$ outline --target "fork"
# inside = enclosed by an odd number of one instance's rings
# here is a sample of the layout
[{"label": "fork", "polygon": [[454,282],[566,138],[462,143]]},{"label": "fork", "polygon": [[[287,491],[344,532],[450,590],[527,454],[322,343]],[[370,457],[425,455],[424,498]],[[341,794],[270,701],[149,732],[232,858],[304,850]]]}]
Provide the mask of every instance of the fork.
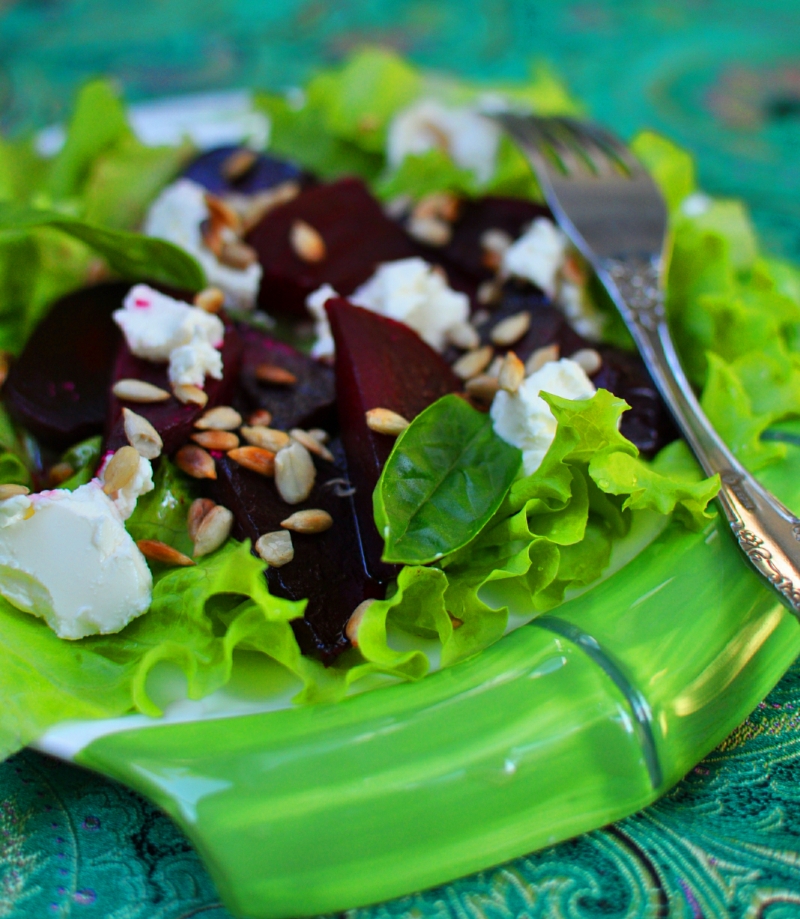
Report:
[{"label": "fork", "polygon": [[759,574],[776,590],[795,615],[800,619],[800,521],[740,464],[706,418],[683,371],[671,338],[664,308],[663,266],[668,223],[665,202],[649,174],[623,143],[601,127],[565,118],[541,118],[504,113],[493,115],[528,158],[548,204],[560,226],[593,267],[627,325],[653,379],[689,445],[707,475],[720,474],[721,486],[717,499],[739,545]]}]

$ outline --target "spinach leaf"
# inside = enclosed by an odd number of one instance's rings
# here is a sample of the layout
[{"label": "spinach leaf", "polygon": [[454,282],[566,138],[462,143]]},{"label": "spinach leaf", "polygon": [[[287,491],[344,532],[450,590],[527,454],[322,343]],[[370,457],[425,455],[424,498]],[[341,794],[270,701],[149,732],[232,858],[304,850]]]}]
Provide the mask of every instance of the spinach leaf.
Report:
[{"label": "spinach leaf", "polygon": [[400,436],[385,466],[373,497],[376,524],[385,541],[384,560],[392,563],[427,564],[465,545],[479,532],[501,504],[520,466],[521,452],[494,434],[489,416],[473,409],[461,398],[449,394],[422,412]]},{"label": "spinach leaf", "polygon": [[45,228],[56,229],[86,244],[103,256],[114,271],[124,276],[147,279],[197,291],[205,284],[204,272],[194,258],[178,247],[165,241],[135,233],[105,228],[59,212],[0,202],[0,241],[6,233],[16,235]]}]

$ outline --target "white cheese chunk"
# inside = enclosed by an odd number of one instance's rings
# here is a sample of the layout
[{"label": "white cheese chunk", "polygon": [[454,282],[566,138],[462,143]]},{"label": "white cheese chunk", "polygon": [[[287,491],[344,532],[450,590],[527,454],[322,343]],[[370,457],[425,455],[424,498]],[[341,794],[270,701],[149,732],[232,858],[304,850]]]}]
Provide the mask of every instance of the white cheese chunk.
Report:
[{"label": "white cheese chunk", "polygon": [[525,379],[518,391],[512,394],[502,390],[498,392],[493,401],[490,413],[495,431],[502,439],[523,451],[523,469],[527,476],[538,469],[555,436],[557,423],[549,407],[539,394],[543,392],[569,399],[582,400],[590,398],[597,391],[582,368],[575,362],[566,358],[558,361],[549,362]]},{"label": "white cheese chunk", "polygon": [[220,262],[211,250],[203,244],[201,225],[209,218],[209,212],[205,199],[206,191],[202,186],[188,179],[180,179],[163,190],[153,203],[147,215],[143,229],[144,234],[174,243],[196,258],[205,271],[208,283],[223,290],[231,307],[246,310],[252,309],[256,301],[262,275],[262,267],[256,262],[243,269],[233,268]]},{"label": "white cheese chunk", "polygon": [[557,275],[564,263],[567,247],[566,235],[547,218],[536,218],[526,232],[509,247],[502,255],[502,270],[504,274],[522,278],[531,282],[539,287],[551,298],[555,296]]},{"label": "white cheese chunk", "polygon": [[397,168],[408,154],[422,154],[432,149],[444,149],[458,166],[472,171],[480,183],[486,183],[495,173],[500,132],[496,124],[470,107],[448,107],[433,99],[424,99],[414,103],[396,114],[389,126],[387,138],[387,158],[391,167]]},{"label": "white cheese chunk", "polygon": [[0,593],[17,608],[44,619],[59,637],[69,639],[116,632],[147,610],[151,601],[152,577],[144,558],[124,526],[120,514],[97,479],[71,492],[65,489],[43,492],[28,498],[33,515],[20,517],[0,527]]},{"label": "white cheese chunk", "polygon": [[196,338],[190,343],[179,347],[170,352],[168,375],[170,382],[173,386],[180,385],[192,385],[203,388],[206,374],[216,379],[222,379],[222,358],[220,352],[206,341],[201,338]]},{"label": "white cheese chunk", "polygon": [[[403,323],[417,332],[424,341],[436,350],[442,351],[447,342],[446,333],[451,326],[467,320],[469,315],[469,300],[467,296],[450,288],[443,273],[422,259],[414,257],[381,264],[373,275],[348,298],[352,303]],[[306,303],[316,320],[317,341],[313,353],[319,356],[333,353],[333,342],[324,309],[324,303],[337,293],[328,285],[324,285],[308,297]]]},{"label": "white cheese chunk", "polygon": [[[128,519],[134,511],[138,497],[149,492],[154,489],[152,465],[149,459],[140,456],[136,473],[126,485],[111,494],[110,498],[123,520]],[[105,480],[104,475],[107,464],[113,453],[109,453],[98,472],[98,479],[102,485]]]}]

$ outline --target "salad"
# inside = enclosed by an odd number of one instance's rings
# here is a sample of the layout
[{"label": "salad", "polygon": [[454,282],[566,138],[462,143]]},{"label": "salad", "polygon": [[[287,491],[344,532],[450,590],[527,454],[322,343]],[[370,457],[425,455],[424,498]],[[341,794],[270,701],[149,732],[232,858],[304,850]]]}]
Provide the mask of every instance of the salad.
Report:
[{"label": "salad", "polygon": [[[179,665],[194,699],[227,683],[237,649],[255,652],[285,667],[303,681],[297,702],[333,701],[372,678],[419,679],[431,668],[477,654],[516,624],[545,611],[602,577],[636,514],[658,515],[694,529],[705,524],[717,483],[703,479],[669,421],[626,335],[544,209],[527,164],[480,113],[501,104],[548,112],[575,112],[575,106],[551,75],[539,71],[525,87],[477,88],[421,73],[387,51],[367,50],[311,81],[303,93],[258,98],[272,128],[266,154],[246,149],[145,148],[129,130],[123,106],[105,83],[90,84],[79,97],[62,150],[47,160],[25,141],[0,145],[0,342],[10,362],[0,427],[0,642],[4,647],[2,751],[7,754],[61,720],[160,711],[148,690],[148,675],[160,661]],[[673,239],[667,301],[685,364],[713,424],[751,470],[780,458],[785,447],[761,436],[774,422],[797,413],[800,274],[788,264],[761,256],[742,205],[710,199],[697,190],[690,156],[653,134],[642,134],[633,148],[652,170],[671,207]],[[101,529],[108,539],[82,570],[76,566]]]}]

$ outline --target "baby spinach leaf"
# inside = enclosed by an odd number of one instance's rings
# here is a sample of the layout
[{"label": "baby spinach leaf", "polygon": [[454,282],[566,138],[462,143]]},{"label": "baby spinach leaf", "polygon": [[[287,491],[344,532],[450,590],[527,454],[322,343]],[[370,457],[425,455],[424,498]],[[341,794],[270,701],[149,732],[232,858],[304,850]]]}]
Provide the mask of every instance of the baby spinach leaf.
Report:
[{"label": "baby spinach leaf", "polygon": [[384,560],[403,564],[427,564],[465,545],[478,533],[500,505],[520,466],[521,452],[498,437],[494,432],[489,416],[475,410],[457,396],[449,395],[437,401],[418,416],[399,438],[386,464],[373,497],[376,524],[385,541]]}]

